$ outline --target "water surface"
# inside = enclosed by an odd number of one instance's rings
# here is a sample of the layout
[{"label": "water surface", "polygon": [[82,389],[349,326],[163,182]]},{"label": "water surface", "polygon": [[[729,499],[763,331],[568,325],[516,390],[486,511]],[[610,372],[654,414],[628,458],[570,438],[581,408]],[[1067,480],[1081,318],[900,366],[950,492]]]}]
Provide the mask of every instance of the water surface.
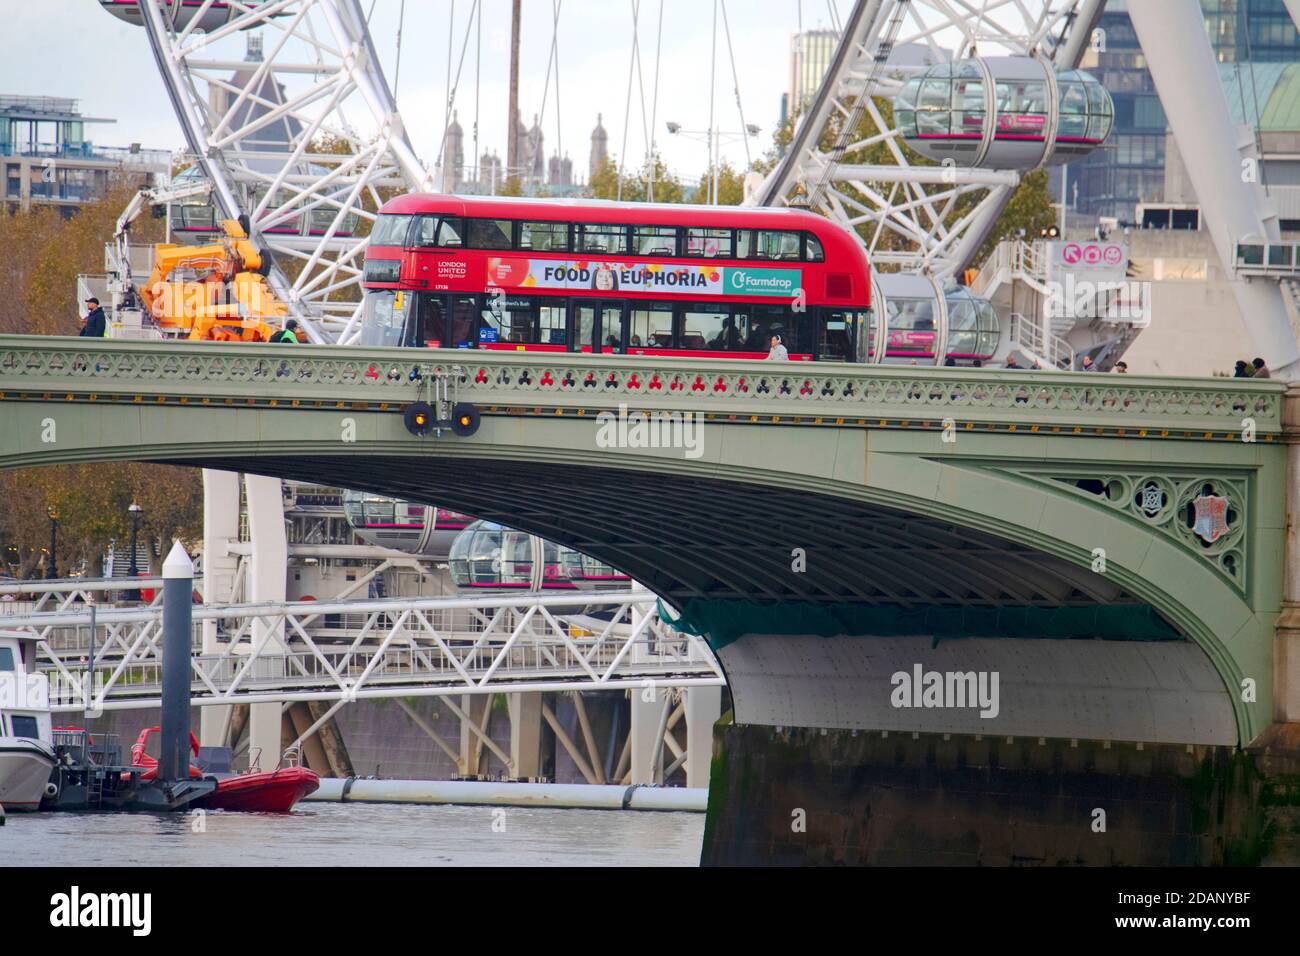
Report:
[{"label": "water surface", "polygon": [[303,802],[291,814],[206,813],[200,821],[188,814],[12,814],[0,831],[0,866],[74,865],[79,866],[279,866],[697,866],[705,818],[702,813]]}]

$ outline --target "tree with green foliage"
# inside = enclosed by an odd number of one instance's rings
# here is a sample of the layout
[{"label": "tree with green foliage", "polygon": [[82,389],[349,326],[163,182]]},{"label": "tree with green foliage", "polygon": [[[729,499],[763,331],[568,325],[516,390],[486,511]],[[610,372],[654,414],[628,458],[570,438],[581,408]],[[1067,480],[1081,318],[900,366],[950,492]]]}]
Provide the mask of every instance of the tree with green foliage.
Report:
[{"label": "tree with green foliage", "polygon": [[[650,192],[653,187],[653,202],[679,203],[684,201],[684,187],[670,172],[657,154],[652,163],[647,163],[633,175],[624,175],[621,179],[621,202],[650,202]],[[612,200],[620,199],[620,178],[617,162],[612,158],[606,157],[590,178],[588,187],[591,197]]]},{"label": "tree with green foliage", "polygon": [[[740,205],[744,199],[744,181],[746,173],[736,169],[724,160],[718,167],[718,205]],[[693,197],[693,202],[701,204],[709,204],[712,179],[710,172],[706,171],[700,179],[699,184]]]}]

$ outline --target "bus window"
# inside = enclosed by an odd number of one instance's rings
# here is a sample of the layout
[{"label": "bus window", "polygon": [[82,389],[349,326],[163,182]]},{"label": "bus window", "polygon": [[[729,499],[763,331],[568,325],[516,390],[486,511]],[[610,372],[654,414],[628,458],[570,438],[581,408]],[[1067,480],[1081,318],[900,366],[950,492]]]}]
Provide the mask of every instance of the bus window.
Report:
[{"label": "bus window", "polygon": [[840,311],[822,310],[820,325],[817,358],[829,361],[850,361],[852,356],[853,326],[853,313]]},{"label": "bus window", "polygon": [[668,226],[632,226],[632,249],[634,255],[676,256],[676,227]]},{"label": "bus window", "polygon": [[519,249],[548,252],[553,251],[564,252],[569,250],[568,223],[532,222],[524,221],[519,224],[520,232]]},{"label": "bus window", "polygon": [[[803,351],[811,351],[810,343],[801,344],[796,333],[795,315],[789,307],[772,305],[752,305],[750,307],[752,321],[746,347],[747,351],[768,353],[770,346],[770,339],[773,334],[781,335],[783,343],[790,352]],[[801,313],[804,317],[810,313]]]},{"label": "bus window", "polygon": [[537,312],[535,302],[528,298],[506,297],[498,302],[495,296],[487,296],[481,314],[479,341],[485,343],[509,343],[534,344],[539,341],[537,334]]},{"label": "bus window", "polygon": [[734,253],[734,235],[731,229],[688,227],[685,231],[685,242],[684,255],[693,256],[732,258]]},{"label": "bus window", "polygon": [[443,347],[447,336],[447,310],[445,296],[427,294],[420,296],[419,309],[419,331],[414,342],[416,346],[436,348]]},{"label": "bus window", "polygon": [[414,238],[414,244],[418,247],[432,247],[436,245],[437,228],[439,220],[437,216],[426,215],[418,217]]},{"label": "bus window", "polygon": [[753,321],[750,314],[752,306],[738,303],[733,306],[734,310],[724,323],[721,336],[710,343],[709,348],[727,351],[747,351],[749,339],[753,331]]},{"label": "bus window", "polygon": [[379,215],[370,236],[370,245],[405,246],[409,228],[414,217],[410,215]]},{"label": "bus window", "polygon": [[445,217],[440,220],[436,245],[440,247],[463,247],[463,234],[462,221],[457,217]]},{"label": "bus window", "polygon": [[513,220],[477,219],[468,219],[467,224],[468,247],[477,249],[508,250],[513,246]]},{"label": "bus window", "polygon": [[731,315],[729,306],[721,305],[690,304],[683,306],[679,347],[685,349],[720,349],[725,348],[724,342],[738,338],[733,317]]},{"label": "bus window", "polygon": [[673,315],[671,303],[650,303],[632,302],[629,348],[650,347],[666,348],[672,345],[672,335]]},{"label": "bus window", "polygon": [[453,296],[451,308],[451,336],[447,346],[457,348],[477,348],[478,312],[475,296]]},{"label": "bus window", "polygon": [[596,224],[579,224],[577,228],[579,232],[580,251],[616,254],[625,254],[627,243],[627,227],[620,225]]},{"label": "bus window", "polygon": [[624,332],[623,325],[624,303],[607,300],[603,302],[591,299],[572,299],[571,303],[578,332],[577,339],[573,347],[578,350],[592,349],[598,352],[624,352]]},{"label": "bus window", "polygon": [[538,312],[538,323],[541,344],[562,345],[567,345],[567,333],[566,310],[563,300],[556,300],[548,304],[541,305]]},{"label": "bus window", "polygon": [[799,260],[801,256],[801,234],[796,232],[769,230],[741,230],[739,234],[738,253],[739,258],[748,258],[778,260]]},{"label": "bus window", "polygon": [[406,323],[412,298],[409,293],[399,291],[372,291],[366,293],[360,342],[363,346],[394,347],[406,344]]},{"label": "bus window", "polygon": [[576,331],[574,340],[570,345],[570,350],[579,350],[590,347],[594,335],[595,309],[589,304],[584,305],[580,300],[570,300],[574,310]]},{"label": "bus window", "polygon": [[818,262],[824,261],[824,255],[820,241],[813,235],[805,233],[805,257],[807,261]]}]

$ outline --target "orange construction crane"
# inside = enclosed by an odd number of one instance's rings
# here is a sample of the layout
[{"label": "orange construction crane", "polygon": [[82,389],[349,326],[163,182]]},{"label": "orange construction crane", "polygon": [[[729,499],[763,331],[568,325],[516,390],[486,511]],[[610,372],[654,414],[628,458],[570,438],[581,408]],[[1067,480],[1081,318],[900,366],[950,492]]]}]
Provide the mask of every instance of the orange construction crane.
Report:
[{"label": "orange construction crane", "polygon": [[146,308],[161,329],[196,340],[239,341],[267,341],[275,328],[268,320],[278,320],[280,326],[289,313],[285,304],[277,299],[265,279],[270,265],[247,235],[245,228],[237,219],[221,222],[225,236],[220,242],[201,246],[155,245],[153,270],[146,283],[136,289]]}]

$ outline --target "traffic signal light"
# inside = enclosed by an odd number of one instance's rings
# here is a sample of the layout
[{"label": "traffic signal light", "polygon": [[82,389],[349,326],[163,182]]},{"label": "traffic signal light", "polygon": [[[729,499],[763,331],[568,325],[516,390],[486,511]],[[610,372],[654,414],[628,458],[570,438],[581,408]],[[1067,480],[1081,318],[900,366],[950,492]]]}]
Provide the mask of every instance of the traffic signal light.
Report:
[{"label": "traffic signal light", "polygon": [[479,428],[481,417],[477,407],[470,403],[457,403],[452,410],[451,430],[458,436],[467,437],[474,434]]},{"label": "traffic signal light", "polygon": [[435,428],[435,417],[433,409],[429,403],[422,401],[416,401],[407,406],[404,412],[404,425],[411,434],[421,437],[428,435]]}]

